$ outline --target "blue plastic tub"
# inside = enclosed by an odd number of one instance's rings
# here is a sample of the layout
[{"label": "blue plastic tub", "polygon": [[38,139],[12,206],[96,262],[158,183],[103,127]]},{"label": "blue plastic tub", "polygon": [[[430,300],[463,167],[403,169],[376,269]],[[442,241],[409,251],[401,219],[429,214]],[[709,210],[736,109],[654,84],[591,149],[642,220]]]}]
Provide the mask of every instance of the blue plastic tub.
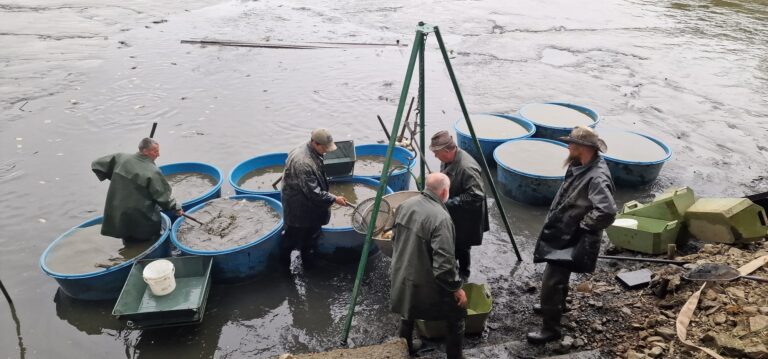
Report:
[{"label": "blue plastic tub", "polygon": [[[539,123],[525,116],[526,107],[531,105],[525,105],[518,112],[518,116],[533,123],[537,128],[533,137],[557,140],[561,137],[568,136],[573,129],[573,127],[555,127]],[[593,119],[593,123],[588,126],[594,128],[601,120],[599,115],[596,111],[586,107],[569,103],[559,102],[547,102],[547,104],[559,105],[573,109],[583,113]]]},{"label": "blue plastic tub", "polygon": [[[489,166],[495,165],[495,161],[493,157],[493,152],[495,148],[504,143],[511,140],[532,137],[536,131],[536,126],[531,122],[518,116],[494,113],[489,113],[485,115],[492,115],[504,118],[517,123],[523,127],[529,132],[522,136],[501,139],[477,137],[483,154]],[[479,164],[481,160],[475,148],[471,135],[468,131],[461,130],[459,125],[466,120],[462,118],[454,123],[454,129],[457,135],[457,143],[459,147],[471,155]]]},{"label": "blue plastic tub", "polygon": [[567,145],[560,142],[547,139],[535,138],[529,138],[509,141],[497,147],[494,153],[494,158],[498,164],[497,175],[497,181],[502,192],[506,196],[516,201],[527,204],[534,205],[549,205],[554,198],[558,190],[564,181],[565,175],[565,169],[563,169],[563,175],[555,176],[548,176],[529,173],[511,167],[500,159],[500,151],[504,150],[505,146],[514,146],[526,143],[523,141],[534,141],[552,144],[563,148],[563,155],[561,160],[565,160],[567,156]]},{"label": "blue plastic tub", "polygon": [[280,189],[274,190],[274,189],[258,191],[241,188],[238,184],[243,177],[244,176],[252,171],[266,167],[279,166],[284,166],[288,155],[287,153],[271,153],[269,154],[261,155],[244,161],[236,165],[229,173],[229,183],[234,189],[236,195],[258,195],[270,197],[279,201],[281,198]]},{"label": "blue plastic tub", "polygon": [[610,156],[610,144],[608,147],[608,153],[603,156],[606,161],[609,168],[615,184],[619,186],[628,187],[636,187],[646,185],[653,182],[658,177],[665,162],[671,158],[672,154],[672,150],[663,142],[653,137],[631,131],[624,131],[646,138],[661,147],[664,151],[666,155],[660,160],[646,162],[625,160]]},{"label": "blue plastic tub", "polygon": [[[163,175],[167,176],[175,173],[192,172],[199,173],[211,176],[218,182],[208,191],[202,195],[182,203],[182,208],[186,211],[203,203],[213,199],[221,197],[221,189],[224,179],[224,177],[220,169],[212,165],[198,162],[183,162],[164,165],[159,167]],[[177,218],[176,214],[172,212],[165,212],[174,222]]]},{"label": "blue plastic tub", "polygon": [[[345,262],[344,261],[359,259],[364,243],[365,235],[358,233],[352,228],[350,222],[350,226],[340,227],[333,227],[325,226],[321,229],[323,235],[318,244],[317,254],[331,261]],[[378,190],[380,182],[373,179],[355,176],[347,179],[341,179],[330,181],[333,183],[354,182],[369,185]],[[371,244],[369,254],[372,254],[378,251],[377,246]],[[387,187],[384,195],[393,193],[390,187]]]},{"label": "blue plastic tub", "polygon": [[82,274],[71,275],[54,272],[47,267],[46,260],[50,250],[60,241],[78,229],[88,227],[102,223],[103,217],[98,217],[87,221],[67,231],[50,244],[40,257],[40,267],[47,275],[55,279],[64,293],[73,298],[85,300],[105,300],[116,299],[120,293],[134,262],[141,259],[148,259],[161,258],[170,256],[170,246],[168,240],[171,229],[171,220],[165,215],[161,213],[163,232],[159,239],[149,248],[141,254],[130,260],[110,268]]},{"label": "blue plastic tub", "polygon": [[[182,217],[173,224],[171,235],[171,242],[185,255],[192,255],[213,257],[212,277],[216,281],[233,281],[254,276],[265,271],[269,263],[278,253],[284,223],[282,217],[283,213],[281,203],[277,200],[266,196],[248,195],[235,195],[227,198],[233,200],[264,201],[280,214],[281,219],[271,231],[249,243],[240,246],[218,251],[197,250],[184,246],[177,238],[177,232],[186,219]],[[207,205],[203,203],[189,210],[188,213],[192,214]]]},{"label": "blue plastic tub", "polygon": [[[415,157],[413,153],[402,147],[396,146],[393,150],[392,158],[408,166],[408,168],[401,168],[391,172],[387,184],[389,188],[396,192],[409,190],[411,175],[408,171],[413,171],[416,164]],[[385,157],[388,145],[384,144],[367,144],[355,146],[355,151],[357,156],[378,156]],[[357,177],[373,179],[379,181],[381,176],[380,175],[368,176],[358,176]]]}]

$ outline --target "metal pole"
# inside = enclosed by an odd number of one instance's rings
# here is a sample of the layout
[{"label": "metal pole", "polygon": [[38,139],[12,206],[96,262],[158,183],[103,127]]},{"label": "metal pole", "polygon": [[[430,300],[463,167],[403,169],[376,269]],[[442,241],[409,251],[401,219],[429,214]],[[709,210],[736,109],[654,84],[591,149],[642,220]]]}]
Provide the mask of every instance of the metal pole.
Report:
[{"label": "metal pole", "polygon": [[[346,345],[353,318],[355,308],[367,262],[368,252],[370,247],[375,226],[369,226],[364,243],[353,289],[352,296],[344,326],[342,337],[342,345]],[[402,89],[394,123],[392,129],[392,133],[397,133],[400,126],[417,56],[420,50],[423,46],[423,31],[417,30],[405,78]],[[396,136],[390,136],[389,143],[386,154],[386,158],[382,169],[380,183],[374,203],[371,216],[370,223],[376,223],[382,199],[387,185],[392,155],[396,140]]]},{"label": "metal pole", "polygon": [[473,140],[475,150],[480,154],[482,169],[491,187],[494,198],[501,215],[501,217],[512,244],[518,261],[522,261],[520,253],[515,241],[498,192],[490,173],[487,163],[474,130],[464,101],[445,46],[439,30],[438,26],[434,26],[434,32],[438,42],[445,63],[464,117]]},{"label": "metal pole", "polygon": [[[425,42],[427,35],[425,32],[422,37],[422,45],[419,50],[419,98],[419,143],[421,146],[420,154],[426,154],[425,143],[425,76]],[[420,183],[417,184],[419,190],[423,190],[425,183],[425,168],[426,158],[422,155],[420,155]],[[421,21],[418,25],[422,26],[425,24]]]}]

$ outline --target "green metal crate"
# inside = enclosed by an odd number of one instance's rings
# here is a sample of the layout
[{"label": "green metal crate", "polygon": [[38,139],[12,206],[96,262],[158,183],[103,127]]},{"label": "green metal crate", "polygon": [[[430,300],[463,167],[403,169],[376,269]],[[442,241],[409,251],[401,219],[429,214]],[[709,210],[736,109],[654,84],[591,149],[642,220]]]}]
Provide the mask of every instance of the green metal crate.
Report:
[{"label": "green metal crate", "polygon": [[683,187],[665,192],[661,194],[653,201],[647,204],[642,204],[636,201],[626,202],[621,214],[670,221],[682,221],[688,208],[694,204],[695,199],[693,190],[687,187]]},{"label": "green metal crate", "polygon": [[163,258],[172,262],[175,268],[176,287],[173,292],[164,296],[155,296],[144,281],[142,273],[144,268],[154,260],[139,260],[133,266],[112,313],[116,317],[125,323],[127,327],[135,329],[142,329],[192,324],[202,322],[211,282],[210,276],[213,257],[189,256],[187,257]]},{"label": "green metal crate", "polygon": [[637,229],[630,228],[612,225],[607,228],[606,232],[612,244],[616,247],[649,254],[657,254],[666,253],[669,244],[675,244],[680,228],[682,227],[680,222],[675,220],[670,221],[664,220],[626,215],[619,215],[616,219],[632,219],[638,222]]},{"label": "green metal crate", "polygon": [[[462,286],[467,296],[467,315],[465,325],[465,334],[479,334],[483,332],[487,319],[491,313],[493,299],[486,285],[480,284],[467,283]],[[432,321],[416,320],[415,324],[421,336],[427,338],[438,338],[445,337],[447,333],[446,323],[443,321]]]},{"label": "green metal crate", "polygon": [[326,153],[324,157],[323,166],[327,177],[332,178],[342,178],[354,176],[354,167],[356,159],[356,152],[354,144],[354,141],[348,140],[350,141],[343,141],[335,142],[337,149],[334,151]]},{"label": "green metal crate", "polygon": [[748,199],[744,198],[708,198],[699,200],[685,212],[689,231],[692,235],[700,240],[708,242],[733,243],[740,243],[754,241],[765,238],[768,228],[765,210]]}]

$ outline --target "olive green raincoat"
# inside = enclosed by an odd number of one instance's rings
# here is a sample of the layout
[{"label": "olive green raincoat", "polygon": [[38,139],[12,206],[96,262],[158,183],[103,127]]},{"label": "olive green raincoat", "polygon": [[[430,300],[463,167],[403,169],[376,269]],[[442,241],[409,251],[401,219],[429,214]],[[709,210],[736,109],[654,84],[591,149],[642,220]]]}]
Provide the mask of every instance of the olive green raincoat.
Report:
[{"label": "olive green raincoat", "polygon": [[487,204],[483,183],[481,168],[471,155],[461,149],[458,149],[453,162],[441,165],[441,172],[447,175],[450,180],[449,200],[445,203],[455,226],[456,236],[456,247],[461,248],[468,248],[472,246],[482,245],[483,233],[489,231],[489,222]]},{"label": "olive green raincoat", "polygon": [[126,239],[150,239],[155,237],[161,232],[161,221],[160,210],[180,210],[181,207],[172,196],[172,188],[152,159],[140,153],[131,154],[125,153],[118,153],[96,159],[92,164],[92,170],[101,181],[109,179],[111,183],[108,190],[101,233],[107,236]]},{"label": "olive green raincoat", "polygon": [[454,226],[444,205],[435,194],[425,190],[422,194],[404,202],[398,207],[395,220],[391,269],[391,310],[406,319],[443,320],[446,316],[447,306],[457,307],[452,294],[463,286],[458,274],[458,268],[454,255]]}]

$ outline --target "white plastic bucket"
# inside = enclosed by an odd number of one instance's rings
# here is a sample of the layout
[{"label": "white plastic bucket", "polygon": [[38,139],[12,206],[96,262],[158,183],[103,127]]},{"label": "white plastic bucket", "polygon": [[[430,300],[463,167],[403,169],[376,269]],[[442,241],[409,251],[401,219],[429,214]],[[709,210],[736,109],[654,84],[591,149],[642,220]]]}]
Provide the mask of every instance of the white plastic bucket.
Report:
[{"label": "white plastic bucket", "polygon": [[619,218],[614,221],[612,225],[614,226],[627,228],[632,229],[637,229],[638,227],[638,221],[634,219],[626,218]]},{"label": "white plastic bucket", "polygon": [[143,271],[143,279],[149,286],[152,293],[157,296],[163,296],[172,292],[176,288],[175,273],[175,268],[172,262],[164,259],[159,259],[148,264]]}]

